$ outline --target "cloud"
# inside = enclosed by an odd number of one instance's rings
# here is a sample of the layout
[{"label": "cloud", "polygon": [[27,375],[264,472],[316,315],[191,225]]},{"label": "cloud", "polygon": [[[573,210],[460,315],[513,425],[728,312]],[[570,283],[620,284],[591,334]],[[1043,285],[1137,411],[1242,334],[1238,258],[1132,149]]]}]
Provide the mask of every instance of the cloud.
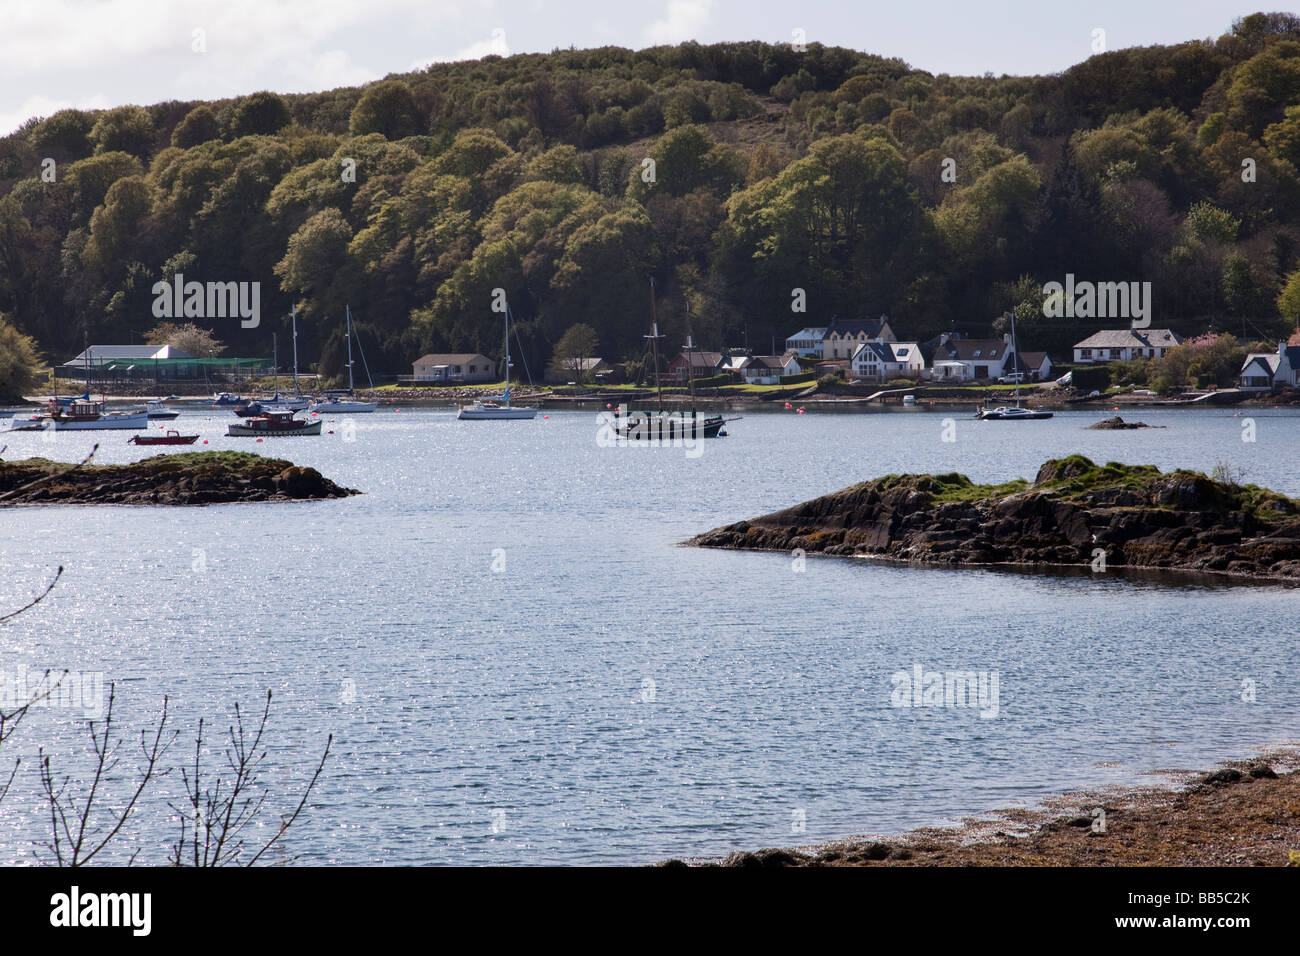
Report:
[{"label": "cloud", "polygon": [[710,19],[716,0],[669,0],[664,16],[648,26],[645,31],[646,40],[652,44],[673,44],[688,40],[697,39],[700,32]]},{"label": "cloud", "polygon": [[499,27],[493,29],[489,38],[477,41],[449,55],[430,58],[412,63],[409,69],[413,71],[424,69],[436,62],[452,62],[468,60],[476,60],[488,55],[509,56],[510,52],[506,39],[505,30]]},{"label": "cloud", "polygon": [[0,134],[16,129],[31,118],[38,117],[46,118],[62,109],[73,108],[90,110],[106,108],[109,104],[101,93],[76,101],[48,97],[42,94],[35,94],[28,97],[11,110],[0,110]]},{"label": "cloud", "polygon": [[[422,37],[434,37],[474,9],[468,0],[224,0],[220,3],[197,0],[7,0],[0,40],[0,136],[52,105],[80,101],[104,106],[181,99],[218,99],[270,88],[288,94],[361,84],[385,75],[394,48],[393,30],[400,31],[401,42],[415,47]],[[197,53],[192,47],[196,30],[202,30],[205,50]]]}]

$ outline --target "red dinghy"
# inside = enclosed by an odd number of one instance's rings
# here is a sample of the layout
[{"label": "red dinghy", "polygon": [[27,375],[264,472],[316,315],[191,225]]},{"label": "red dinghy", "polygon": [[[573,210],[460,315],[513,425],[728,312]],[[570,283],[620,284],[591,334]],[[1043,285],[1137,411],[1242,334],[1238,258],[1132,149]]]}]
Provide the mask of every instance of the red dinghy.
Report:
[{"label": "red dinghy", "polygon": [[172,445],[193,444],[197,439],[199,435],[180,435],[178,431],[168,429],[165,435],[137,435],[128,440],[129,443],[134,443],[138,445]]}]

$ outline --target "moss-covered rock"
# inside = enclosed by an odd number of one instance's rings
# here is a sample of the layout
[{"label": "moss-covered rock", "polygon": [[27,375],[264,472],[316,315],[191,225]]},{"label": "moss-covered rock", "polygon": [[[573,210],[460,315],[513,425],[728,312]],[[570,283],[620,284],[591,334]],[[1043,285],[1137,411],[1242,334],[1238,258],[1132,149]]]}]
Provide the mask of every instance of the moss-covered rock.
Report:
[{"label": "moss-covered rock", "polygon": [[1032,484],[1018,479],[998,485],[977,485],[962,475],[888,475],[768,515],[707,532],[689,542],[699,546],[870,556],[946,565],[995,564],[1094,566],[1101,551],[1107,567],[1134,567],[1231,574],[1262,579],[1300,580],[1300,502],[1252,485],[1241,485],[1185,470],[1165,474],[1153,466],[1098,465],[1082,455],[1044,462]]},{"label": "moss-covered rock", "polygon": [[85,465],[79,467],[42,458],[0,462],[0,504],[63,503],[90,504],[154,504],[187,505],[240,501],[309,500],[345,497],[360,492],[337,485],[312,468],[299,467],[288,461],[244,452],[201,452],[155,456],[125,465]]}]

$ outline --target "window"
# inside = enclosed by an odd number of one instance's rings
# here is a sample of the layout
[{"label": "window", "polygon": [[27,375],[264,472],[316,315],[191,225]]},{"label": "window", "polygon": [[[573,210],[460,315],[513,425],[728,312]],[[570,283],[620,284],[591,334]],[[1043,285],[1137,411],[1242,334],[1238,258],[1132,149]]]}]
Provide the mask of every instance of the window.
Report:
[{"label": "window", "polygon": [[1092,358],[1092,349],[1088,348],[1080,349],[1082,359],[1083,358]]},{"label": "window", "polygon": [[976,358],[980,358],[983,350],[977,349],[974,352],[974,357]]},{"label": "window", "polygon": [[907,348],[897,349],[897,355],[901,357],[906,356],[909,350]]}]

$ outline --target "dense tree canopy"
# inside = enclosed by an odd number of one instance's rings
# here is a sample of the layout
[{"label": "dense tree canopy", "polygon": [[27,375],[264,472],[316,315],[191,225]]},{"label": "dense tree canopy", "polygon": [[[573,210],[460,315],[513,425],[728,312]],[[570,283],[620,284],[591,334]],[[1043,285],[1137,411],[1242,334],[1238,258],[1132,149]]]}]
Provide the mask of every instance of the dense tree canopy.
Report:
[{"label": "dense tree canopy", "polygon": [[1111,320],[1044,320],[1040,287],[1072,272],[1079,280],[1152,282],[1154,324],[1189,334],[1229,330],[1272,341],[1300,318],[1295,277],[1300,262],[1300,20],[1286,13],[1244,17],[1219,39],[1102,53],[1055,77],[958,77],[915,70],[899,60],[813,43],[803,50],[757,42],[565,51],[443,64],[362,87],[299,95],[263,92],[227,101],[60,111],[0,140],[0,310],[52,357],[64,359],[88,338],[114,343],[152,325],[150,287],[161,278],[261,282],[263,323],[255,330],[221,319],[194,319],[238,354],[263,354],[297,308],[304,361],[336,365],[343,308],[349,305],[377,370],[401,373],[422,351],[500,351],[500,316],[490,308],[497,289],[507,296],[529,367],[544,368],[566,330],[587,325],[607,359],[637,358],[650,317],[650,279],[667,351],[679,346],[689,320],[699,348],[765,343],[831,317],[888,314],[899,336],[922,340],[947,329],[986,334],[1012,309],[1033,346],[1058,351]]}]

